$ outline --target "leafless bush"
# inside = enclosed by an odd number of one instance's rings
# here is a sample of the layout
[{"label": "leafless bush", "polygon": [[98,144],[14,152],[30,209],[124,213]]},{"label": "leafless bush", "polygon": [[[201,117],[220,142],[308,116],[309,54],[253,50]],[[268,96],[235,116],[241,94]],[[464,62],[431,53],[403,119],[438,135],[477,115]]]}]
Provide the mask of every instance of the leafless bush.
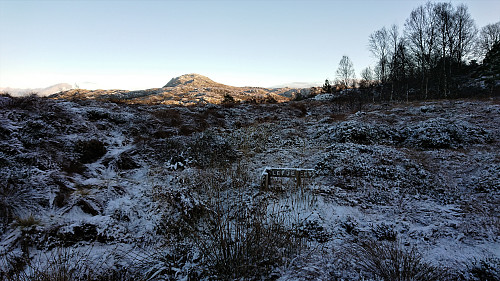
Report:
[{"label": "leafless bush", "polygon": [[424,281],[431,280],[439,280],[443,276],[437,268],[424,261],[421,254],[414,247],[408,248],[403,247],[399,242],[378,242],[369,240],[358,244],[354,244],[348,251],[358,266],[359,266],[367,273],[373,277],[388,281],[401,281],[420,280]]},{"label": "leafless bush", "polygon": [[245,208],[243,204],[227,207],[221,202],[219,206],[214,206],[216,210],[210,219],[211,225],[211,236],[209,240],[202,238],[198,240],[209,267],[219,278],[231,279],[265,276],[275,267],[291,259],[301,245],[300,238],[296,238],[293,232],[287,229],[278,221],[268,219],[262,212]]}]

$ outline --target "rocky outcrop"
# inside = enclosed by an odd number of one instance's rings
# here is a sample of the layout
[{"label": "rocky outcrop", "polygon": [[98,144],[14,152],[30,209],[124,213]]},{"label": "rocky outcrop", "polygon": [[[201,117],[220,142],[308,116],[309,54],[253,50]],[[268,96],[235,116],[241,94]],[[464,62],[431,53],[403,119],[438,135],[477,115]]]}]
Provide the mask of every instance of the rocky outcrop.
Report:
[{"label": "rocky outcrop", "polygon": [[226,87],[228,86],[218,83],[217,83],[205,76],[197,74],[186,74],[181,76],[173,78],[162,88],[164,88],[168,87],[187,86],[198,88],[209,87]]}]

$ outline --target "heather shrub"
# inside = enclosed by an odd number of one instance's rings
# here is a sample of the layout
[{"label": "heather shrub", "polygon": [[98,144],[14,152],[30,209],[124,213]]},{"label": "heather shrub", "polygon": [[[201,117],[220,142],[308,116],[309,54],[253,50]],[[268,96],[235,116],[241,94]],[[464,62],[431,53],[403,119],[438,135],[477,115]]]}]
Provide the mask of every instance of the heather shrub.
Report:
[{"label": "heather shrub", "polygon": [[396,241],[397,236],[397,232],[394,230],[395,226],[392,224],[387,224],[382,222],[382,223],[376,225],[372,227],[372,231],[379,242],[380,241]]},{"label": "heather shrub", "polygon": [[110,118],[110,114],[109,112],[105,110],[91,109],[86,112],[87,119],[92,122],[98,121],[101,120],[109,120]]},{"label": "heather shrub", "polygon": [[189,144],[188,153],[192,159],[194,164],[201,168],[214,167],[227,166],[238,158],[237,152],[228,140],[212,131],[207,131],[198,136]]},{"label": "heather shrub", "polygon": [[483,128],[478,127],[465,121],[455,120],[450,120],[442,118],[433,118],[419,123],[416,125],[402,130],[402,133],[405,137],[405,145],[427,149],[440,148],[455,148],[462,147],[467,144],[487,143],[493,140],[490,132]]},{"label": "heather shrub", "polygon": [[383,125],[376,125],[368,123],[356,121],[347,121],[341,122],[334,127],[331,133],[331,140],[336,142],[345,143],[347,142],[352,143],[363,144],[367,145],[371,144],[390,143],[392,142],[392,137],[396,133],[387,126]]},{"label": "heather shrub", "polygon": [[159,119],[161,121],[165,123],[166,125],[174,127],[178,127],[183,124],[182,118],[183,118],[179,112],[179,110],[175,108],[167,108],[163,109],[159,109],[152,112],[152,115]]},{"label": "heather shrub", "polygon": [[487,143],[493,140],[492,134],[487,130],[476,126],[465,121],[455,120],[450,120],[442,118],[435,118],[420,122],[411,127],[393,128],[383,124],[376,124],[353,120],[341,122],[334,126],[330,132],[330,139],[335,142],[344,143],[352,143],[370,145],[376,144],[393,145],[401,145],[426,149],[457,148],[468,144]]},{"label": "heather shrub", "polygon": [[80,140],[76,142],[75,146],[75,150],[79,155],[79,161],[84,164],[93,163],[106,154],[107,150],[105,145],[102,141],[95,139],[89,140]]},{"label": "heather shrub", "polygon": [[238,150],[242,151],[246,155],[250,155],[254,153],[259,153],[265,151],[266,147],[271,140],[271,138],[274,134],[276,128],[269,123],[264,123],[241,128],[233,131],[230,136],[231,142],[237,146]]},{"label": "heather shrub", "polygon": [[395,148],[378,145],[371,145],[371,146],[348,143],[336,143],[329,147],[329,151],[322,160],[317,163],[315,169],[319,175],[330,177],[335,185],[345,189],[356,189],[360,187],[372,186],[384,190],[398,186],[407,189],[423,191],[429,186],[430,178],[430,174],[419,164],[407,158],[405,154]]},{"label": "heather shrub", "polygon": [[483,258],[485,259],[476,260],[470,265],[468,267],[469,271],[472,275],[472,281],[496,281],[500,280],[500,259],[496,258]]}]

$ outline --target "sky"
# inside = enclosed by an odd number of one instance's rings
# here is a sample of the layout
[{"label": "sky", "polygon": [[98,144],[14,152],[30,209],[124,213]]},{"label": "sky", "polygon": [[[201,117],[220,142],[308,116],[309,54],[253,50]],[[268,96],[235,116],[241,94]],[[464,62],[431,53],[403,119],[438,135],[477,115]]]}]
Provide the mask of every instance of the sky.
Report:
[{"label": "sky", "polygon": [[[171,78],[189,73],[202,74],[217,82],[235,86],[254,86],[267,87],[294,82],[323,82],[326,78],[334,79],[336,70],[343,55],[349,56],[356,70],[357,78],[363,68],[376,64],[367,47],[369,35],[380,28],[394,24],[402,28],[411,11],[426,2],[413,0],[352,0],[348,1],[334,0],[235,0],[215,1],[209,0],[155,1],[43,0],[0,0],[0,87],[25,88],[43,88],[59,83],[67,83],[88,89],[127,89],[132,90],[163,87]],[[453,5],[465,3],[478,27],[500,21],[500,0],[450,0]]]}]

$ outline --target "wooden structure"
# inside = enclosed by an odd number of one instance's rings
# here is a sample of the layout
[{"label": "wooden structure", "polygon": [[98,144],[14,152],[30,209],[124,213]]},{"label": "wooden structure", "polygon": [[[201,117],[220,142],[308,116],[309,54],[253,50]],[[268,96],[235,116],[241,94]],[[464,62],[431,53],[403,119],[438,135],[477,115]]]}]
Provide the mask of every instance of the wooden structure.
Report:
[{"label": "wooden structure", "polygon": [[271,182],[271,177],[280,177],[295,178],[297,186],[300,186],[302,181],[300,180],[303,178],[312,178],[314,175],[314,169],[287,168],[274,168],[266,167],[262,174],[262,182],[261,184],[262,188],[268,189]]}]

